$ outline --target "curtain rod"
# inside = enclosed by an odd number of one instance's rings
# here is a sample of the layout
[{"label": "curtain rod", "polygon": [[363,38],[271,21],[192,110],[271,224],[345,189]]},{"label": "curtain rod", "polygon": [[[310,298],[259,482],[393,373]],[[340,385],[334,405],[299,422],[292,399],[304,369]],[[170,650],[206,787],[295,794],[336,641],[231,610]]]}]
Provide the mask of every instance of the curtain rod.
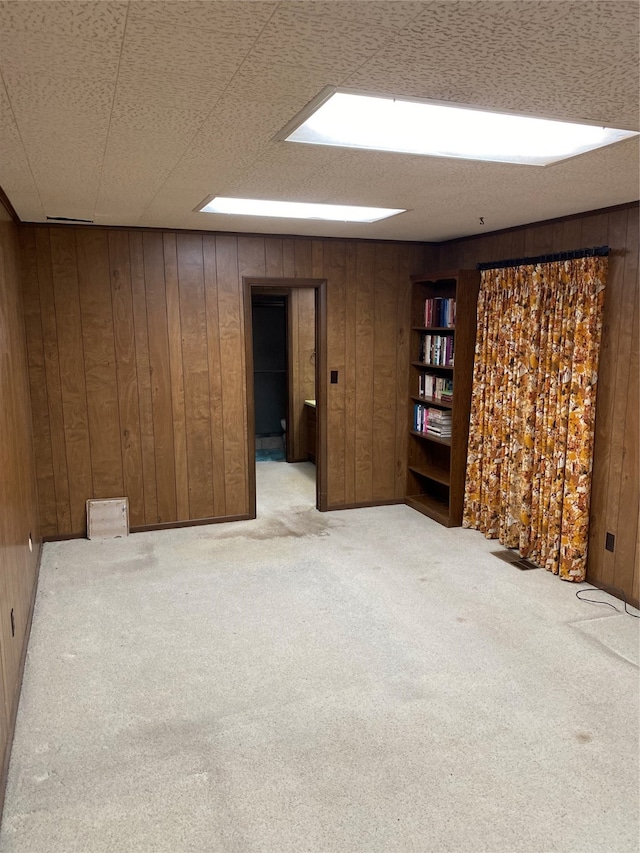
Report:
[{"label": "curtain rod", "polygon": [[476,269],[483,270],[512,267],[523,265],[531,265],[576,259],[594,256],[607,256],[609,252],[609,246],[601,246],[599,247],[587,248],[532,257],[478,263]]}]

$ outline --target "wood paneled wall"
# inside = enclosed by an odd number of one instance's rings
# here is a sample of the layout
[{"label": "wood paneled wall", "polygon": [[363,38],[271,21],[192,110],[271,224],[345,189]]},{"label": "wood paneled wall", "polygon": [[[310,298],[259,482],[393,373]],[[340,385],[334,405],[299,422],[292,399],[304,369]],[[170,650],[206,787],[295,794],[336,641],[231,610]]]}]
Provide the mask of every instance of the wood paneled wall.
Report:
[{"label": "wood paneled wall", "polygon": [[242,277],[298,277],[327,279],[328,370],[339,370],[339,384],[328,386],[328,502],[331,507],[399,499],[403,497],[406,431],[400,412],[405,412],[408,283],[410,274],[424,268],[430,247],[409,244],[93,228],[22,226],[21,231],[22,268],[42,531],[47,538],[85,533],[85,500],[125,495],[129,497],[131,526],[137,527],[207,518],[236,518],[248,514],[248,490]]},{"label": "wood paneled wall", "polygon": [[[18,244],[17,227],[0,203],[0,401],[0,469],[1,473],[0,496],[0,808],[1,812],[8,759],[35,591],[40,542],[26,357],[25,338],[18,266]],[[33,550],[28,547],[31,534]]]},{"label": "wood paneled wall", "polygon": [[[638,265],[639,210],[636,204],[615,209],[601,211],[450,242],[440,246],[439,262],[441,268],[473,267],[479,262],[531,256],[592,246],[609,245],[610,250],[602,346],[600,357],[588,565],[588,581],[619,587],[637,607],[640,599],[639,490],[640,339]],[[611,552],[605,549],[605,532],[615,534],[615,550]]]},{"label": "wood paneled wall", "polygon": [[288,321],[289,330],[288,337],[290,348],[288,355],[291,374],[290,385],[292,396],[290,411],[291,422],[286,428],[291,431],[291,448],[294,461],[307,459],[307,437],[305,403],[305,399],[315,399],[316,394],[315,383],[315,348],[315,290],[311,288],[298,288],[290,288]]}]

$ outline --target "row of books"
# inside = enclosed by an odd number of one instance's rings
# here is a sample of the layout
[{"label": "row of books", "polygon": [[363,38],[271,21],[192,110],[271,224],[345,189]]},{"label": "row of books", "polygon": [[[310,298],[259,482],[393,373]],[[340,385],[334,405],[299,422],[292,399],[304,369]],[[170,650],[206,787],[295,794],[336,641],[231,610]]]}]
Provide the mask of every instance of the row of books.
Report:
[{"label": "row of books", "polygon": [[451,420],[452,416],[451,412],[433,408],[417,403],[414,408],[414,427],[417,432],[429,434],[442,438],[447,438],[451,437]]},{"label": "row of books", "polygon": [[455,325],[455,298],[444,298],[437,297],[425,299],[425,327],[446,327],[453,328]]},{"label": "row of books", "polygon": [[427,373],[421,373],[419,377],[419,396],[424,397],[430,397],[447,402],[453,401],[453,379],[441,377]]},{"label": "row of books", "polygon": [[452,366],[454,358],[454,340],[452,335],[435,335],[424,333],[421,336],[420,360],[422,363],[443,366]]}]

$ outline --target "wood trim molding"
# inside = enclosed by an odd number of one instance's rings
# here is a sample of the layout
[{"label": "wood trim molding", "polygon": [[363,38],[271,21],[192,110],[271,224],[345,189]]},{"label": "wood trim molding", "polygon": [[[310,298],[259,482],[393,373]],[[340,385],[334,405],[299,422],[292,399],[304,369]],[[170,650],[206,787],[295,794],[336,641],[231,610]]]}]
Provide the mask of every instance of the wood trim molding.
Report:
[{"label": "wood trim molding", "polygon": [[337,511],[384,506],[402,505],[407,503],[404,497],[380,501],[370,501],[344,504],[340,505],[327,505],[322,511]]},{"label": "wood trim molding", "polygon": [[[130,534],[188,527],[248,520],[253,517],[245,513],[240,515],[236,515],[213,517],[209,517],[146,525],[134,526],[130,528]],[[55,542],[86,538],[86,533],[75,533],[71,534],[57,535],[43,537],[43,543],[50,542]]]},{"label": "wood trim molding", "polygon": [[210,517],[180,521],[130,527],[130,533],[133,534],[144,532],[149,532],[182,528],[215,524],[247,520],[251,520],[252,516],[248,514],[235,515],[215,517]]},{"label": "wood trim molding", "polygon": [[[622,602],[625,602],[624,591],[618,588],[599,580],[589,577],[587,572],[586,582],[599,590],[607,593]],[[626,598],[626,603],[630,606],[637,610],[640,610],[640,601],[632,596]]]}]

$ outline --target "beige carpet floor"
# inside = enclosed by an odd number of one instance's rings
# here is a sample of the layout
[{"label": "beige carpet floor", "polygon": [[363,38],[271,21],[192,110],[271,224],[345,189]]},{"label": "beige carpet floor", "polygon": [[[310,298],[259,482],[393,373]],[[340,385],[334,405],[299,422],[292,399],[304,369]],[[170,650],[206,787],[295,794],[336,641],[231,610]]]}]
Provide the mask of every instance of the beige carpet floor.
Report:
[{"label": "beige carpet floor", "polygon": [[258,463],[259,518],[255,521],[134,535],[125,540],[64,542],[45,546],[0,839],[1,853],[189,853],[450,851],[454,853],[574,853],[638,851],[638,619],[576,600],[576,588],[540,570],[521,572],[491,554],[502,547],[474,531],[447,530],[406,507],[396,506],[321,514],[314,509],[314,466]]}]

